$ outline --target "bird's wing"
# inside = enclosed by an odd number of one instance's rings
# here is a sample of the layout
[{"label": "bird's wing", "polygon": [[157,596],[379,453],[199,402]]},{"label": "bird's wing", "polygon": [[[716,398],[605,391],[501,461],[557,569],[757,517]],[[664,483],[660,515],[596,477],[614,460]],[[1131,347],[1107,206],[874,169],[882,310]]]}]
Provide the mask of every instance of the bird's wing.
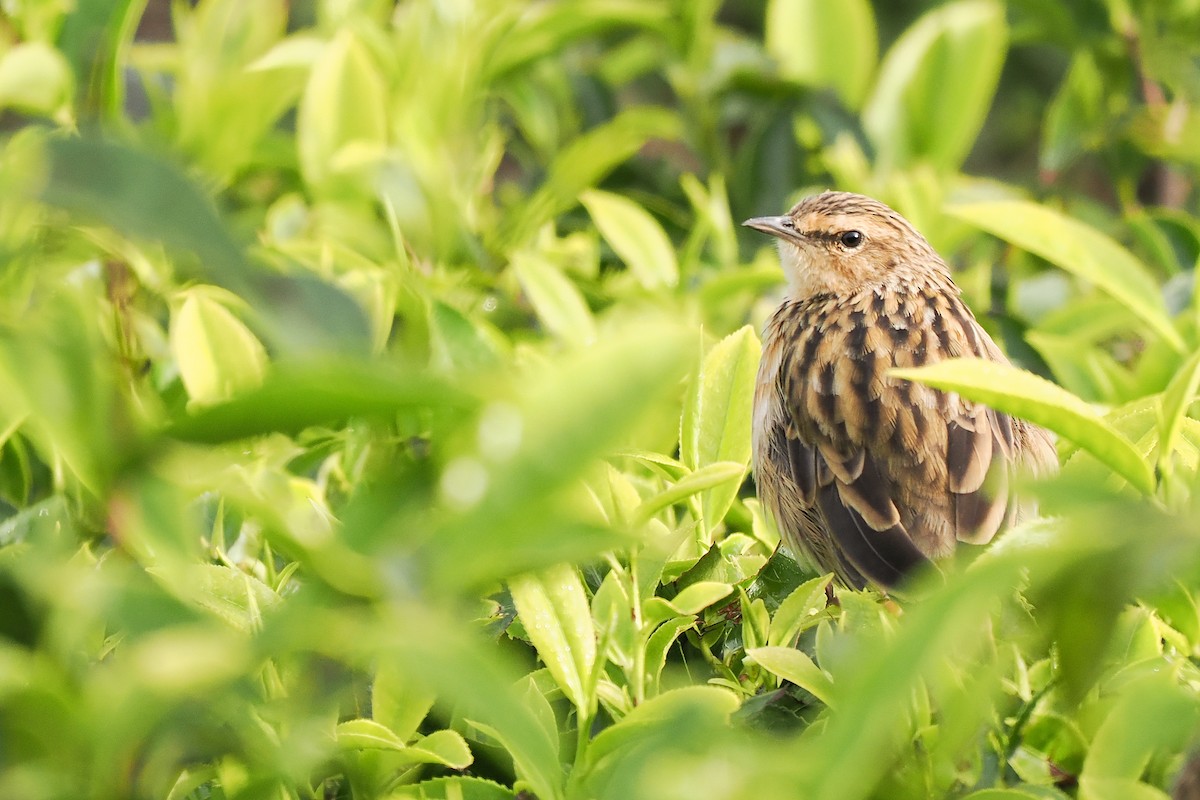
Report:
[{"label": "bird's wing", "polygon": [[877,308],[842,309],[799,327],[783,355],[775,386],[787,410],[786,443],[791,473],[805,506],[818,512],[831,538],[859,572],[883,586],[893,586],[920,564],[953,551],[955,541],[988,542],[1004,523],[1009,510],[1008,478],[1017,445],[1011,417],[925,386],[886,377],[890,367],[918,366],[962,354],[1002,360],[1003,356],[956,297],[924,297]]}]

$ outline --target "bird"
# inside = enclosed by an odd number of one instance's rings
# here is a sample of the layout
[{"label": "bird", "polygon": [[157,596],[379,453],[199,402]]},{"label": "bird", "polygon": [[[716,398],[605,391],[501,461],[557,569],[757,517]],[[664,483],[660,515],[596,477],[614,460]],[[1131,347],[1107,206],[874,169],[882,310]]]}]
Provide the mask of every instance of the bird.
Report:
[{"label": "bird", "polygon": [[752,410],[752,466],[758,497],[779,530],[785,548],[848,587],[896,590],[916,571],[953,553],[960,543],[982,545],[1035,509],[1011,492],[1010,479],[1018,469],[1045,475],[1058,467],[1053,436],[1043,428],[950,393],[888,375],[890,369],[923,366],[959,356],[1009,362],[966,305],[946,263],[911,223],[884,203],[857,193],[829,191],[803,199],[784,215],[750,218],[742,224],[776,238],[787,285],[782,302],[766,322]]}]

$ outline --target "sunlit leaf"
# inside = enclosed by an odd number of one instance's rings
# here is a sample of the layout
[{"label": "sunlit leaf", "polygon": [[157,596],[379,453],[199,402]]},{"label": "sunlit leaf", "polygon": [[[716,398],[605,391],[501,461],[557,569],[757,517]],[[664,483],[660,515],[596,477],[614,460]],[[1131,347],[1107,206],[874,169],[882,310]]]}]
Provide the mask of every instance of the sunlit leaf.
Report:
[{"label": "sunlit leaf", "polygon": [[415,785],[399,787],[388,796],[396,800],[514,800],[517,796],[513,791],[497,783],[483,778],[463,776],[453,776],[428,780]]},{"label": "sunlit leaf", "polygon": [[673,139],[679,136],[679,121],[675,116],[661,109],[645,107],[635,107],[622,112],[608,121],[590,130],[563,149],[552,164],[545,184],[521,206],[514,219],[503,227],[500,240],[508,246],[519,246],[527,241],[541,225],[573,204],[584,190],[593,186],[619,164],[634,154],[650,138]]},{"label": "sunlit leaf", "polygon": [[514,258],[513,267],[523,289],[541,320],[549,332],[575,344],[586,344],[594,341],[597,334],[591,312],[579,291],[567,276],[553,264],[535,254],[521,253]]},{"label": "sunlit leaf", "polygon": [[581,713],[589,714],[594,705],[591,682],[596,658],[596,637],[587,600],[577,570],[561,564],[537,575],[522,575],[509,580],[510,591],[523,624],[540,657],[565,692]]},{"label": "sunlit leaf", "polygon": [[[748,466],[750,458],[750,430],[755,380],[761,348],[758,338],[750,326],[745,326],[716,344],[704,358],[692,382],[681,421],[680,459],[694,470],[718,462],[732,462]],[[716,526],[732,504],[738,488],[735,482],[706,493],[702,500],[706,535]]]},{"label": "sunlit leaf", "polygon": [[876,65],[877,43],[874,14],[868,0],[846,0],[842,2],[824,2],[820,0],[772,0],[766,6],[765,41],[768,52],[779,64],[782,75],[815,88],[834,87],[848,107],[857,107],[865,94]]},{"label": "sunlit leaf", "polygon": [[1136,685],[1129,686],[1097,732],[1088,751],[1081,779],[1086,781],[1119,779],[1134,780],[1141,776],[1149,760],[1162,748],[1178,748],[1191,737],[1200,721],[1200,707],[1195,696],[1162,679],[1152,678]]},{"label": "sunlit leaf", "polygon": [[927,12],[897,40],[884,58],[872,92],[863,109],[863,125],[871,137],[884,166],[900,167],[926,161],[947,169],[956,169],[967,155],[988,112],[1005,57],[1008,35],[1003,5],[993,0],[957,0]]},{"label": "sunlit leaf", "polygon": [[948,206],[948,213],[1041,257],[1061,268],[1092,283],[1121,302],[1153,331],[1180,352],[1184,351],[1183,341],[1169,319],[1160,291],[1151,273],[1128,251],[1107,235],[1085,224],[1046,207],[1025,201],[1006,200]]},{"label": "sunlit leaf", "polygon": [[333,165],[338,154],[355,145],[381,148],[386,145],[387,125],[387,95],[383,75],[373,63],[370,53],[362,41],[348,28],[338,33],[315,62],[299,108],[296,139],[300,164],[309,185],[320,189],[336,176]]},{"label": "sunlit leaf", "polygon": [[889,374],[896,378],[914,380],[945,391],[952,391],[996,409],[1044,426],[1089,452],[1145,494],[1152,494],[1155,487],[1153,472],[1145,459],[1133,444],[1078,397],[1037,376],[1011,366],[979,359],[952,359],[916,369],[893,370]]},{"label": "sunlit leaf", "polygon": [[674,616],[692,616],[728,596],[733,590],[732,585],[711,581],[701,581],[688,586],[670,600],[660,597],[652,597],[645,602],[642,613],[645,623],[652,627]]},{"label": "sunlit leaf", "polygon": [[746,465],[739,463],[719,460],[686,475],[663,491],[649,498],[640,505],[637,511],[638,518],[643,521],[647,520],[661,509],[701,492],[709,491],[716,487],[732,483],[734,490],[746,473]]},{"label": "sunlit leaf", "polygon": [[191,400],[198,405],[207,405],[226,400],[262,383],[266,367],[265,349],[244,324],[224,306],[205,293],[193,291],[187,294],[172,318],[170,328],[170,344],[185,387]]},{"label": "sunlit leaf", "polygon": [[645,289],[676,286],[679,279],[675,253],[670,241],[656,220],[637,204],[621,196],[597,190],[590,190],[583,193],[580,198],[602,235]]},{"label": "sunlit leaf", "polygon": [[1164,474],[1170,471],[1170,464],[1178,445],[1184,419],[1200,388],[1200,351],[1196,351],[1179,370],[1161,397],[1159,406],[1158,445],[1158,470]]},{"label": "sunlit leaf", "polygon": [[789,646],[800,631],[812,623],[827,606],[828,602],[827,590],[832,579],[831,574],[806,581],[790,593],[779,606],[772,617],[768,643],[773,646]]},{"label": "sunlit leaf", "polygon": [[827,705],[831,703],[832,684],[828,676],[820,670],[808,655],[796,649],[785,647],[768,646],[748,649],[746,653],[749,658],[773,674],[796,685],[812,694]]}]

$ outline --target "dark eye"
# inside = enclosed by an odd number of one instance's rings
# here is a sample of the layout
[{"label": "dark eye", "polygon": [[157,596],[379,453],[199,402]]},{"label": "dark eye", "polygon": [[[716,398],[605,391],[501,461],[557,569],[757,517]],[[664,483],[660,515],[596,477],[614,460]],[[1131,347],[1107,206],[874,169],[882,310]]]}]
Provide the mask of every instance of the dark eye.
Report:
[{"label": "dark eye", "polygon": [[856,230],[851,230],[840,233],[839,240],[843,246],[850,249],[854,249],[862,245],[865,240],[864,234]]}]

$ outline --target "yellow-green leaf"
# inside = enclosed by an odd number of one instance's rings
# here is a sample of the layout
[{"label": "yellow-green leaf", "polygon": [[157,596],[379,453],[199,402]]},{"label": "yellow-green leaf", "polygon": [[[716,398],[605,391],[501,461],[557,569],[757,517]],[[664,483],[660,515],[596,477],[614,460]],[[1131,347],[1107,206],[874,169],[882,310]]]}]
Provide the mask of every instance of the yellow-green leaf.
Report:
[{"label": "yellow-green leaf", "polygon": [[1171,459],[1179,443],[1180,434],[1187,411],[1200,389],[1200,351],[1197,351],[1176,374],[1162,394],[1159,404],[1159,425],[1158,429],[1159,445],[1158,461],[1160,473],[1165,474],[1170,471]]},{"label": "yellow-green leaf", "polygon": [[947,213],[1043,258],[1064,270],[1091,283],[1120,302],[1181,354],[1186,346],[1171,321],[1154,276],[1134,255],[1109,236],[1092,227],[1049,208],[1028,201],[1006,200],[949,206]]},{"label": "yellow-green leaf", "polygon": [[665,490],[643,502],[638,508],[635,518],[641,522],[648,520],[659,510],[700,492],[706,492],[723,485],[731,485],[735,492],[746,472],[746,465],[742,463],[721,461],[709,464],[683,477]]},{"label": "yellow-green leaf", "polygon": [[[989,110],[1004,60],[1008,36],[1004,6],[993,0],[961,0],[944,4],[928,12],[902,34],[883,59],[872,93],[863,108],[863,125],[878,150],[878,159],[885,168],[926,161],[945,169],[957,169],[970,150]],[[858,37],[858,31],[843,36]]]},{"label": "yellow-green leaf", "polygon": [[769,672],[806,690],[827,705],[830,704],[832,681],[804,652],[789,647],[767,646],[747,650],[747,656]]},{"label": "yellow-green leaf", "polygon": [[594,341],[596,334],[595,324],[591,312],[578,288],[559,268],[540,256],[529,253],[520,253],[514,257],[512,264],[521,286],[541,321],[551,334],[576,344],[586,344]]},{"label": "yellow-green leaf", "polygon": [[917,381],[944,391],[951,391],[1000,411],[1029,420],[1057,433],[1092,454],[1145,494],[1152,494],[1156,486],[1151,467],[1133,444],[1083,400],[1041,377],[1009,365],[978,359],[953,359],[917,369],[891,370],[891,377]]},{"label": "yellow-green leaf", "polygon": [[367,749],[403,750],[406,744],[384,725],[369,719],[355,719],[341,723],[337,726],[335,736],[339,748],[360,750]]},{"label": "yellow-green leaf", "polygon": [[865,0],[772,0],[767,4],[764,27],[766,49],[778,64],[783,75],[800,83],[820,89],[832,86],[850,108],[855,108],[861,103],[875,68],[877,57],[877,34],[871,4]]},{"label": "yellow-green leaf", "polygon": [[298,110],[296,142],[301,169],[310,186],[323,186],[334,174],[333,164],[337,155],[351,145],[373,149],[386,145],[387,130],[388,94],[381,70],[362,41],[348,28],[343,28],[324,50],[314,64]]},{"label": "yellow-green leaf", "polygon": [[537,574],[526,574],[510,580],[509,587],[520,618],[541,659],[566,695],[579,710],[588,712],[594,704],[591,682],[596,656],[595,633],[585,592],[577,570],[571,566],[559,565]]},{"label": "yellow-green leaf", "polygon": [[[750,326],[745,326],[714,345],[704,358],[692,383],[681,421],[680,461],[694,470],[718,462],[731,462],[748,467],[751,453],[750,435],[754,388],[761,348],[758,337]],[[736,482],[731,481],[705,493],[701,498],[706,539],[728,510],[739,488]]]},{"label": "yellow-green leaf", "polygon": [[227,400],[239,392],[261,385],[265,373],[267,358],[263,346],[243,323],[208,293],[200,290],[191,290],[172,315],[169,331],[170,348],[178,366],[183,384],[192,403],[205,405]]},{"label": "yellow-green leaf", "polygon": [[638,204],[621,196],[598,190],[588,190],[581,194],[580,199],[604,238],[644,288],[651,289],[675,286],[680,278],[673,246],[658,222]]},{"label": "yellow-green leaf", "polygon": [[646,626],[652,627],[675,616],[690,617],[728,596],[733,590],[732,586],[725,583],[710,581],[701,581],[687,587],[671,600],[656,596],[648,599],[643,605],[643,621]]}]

